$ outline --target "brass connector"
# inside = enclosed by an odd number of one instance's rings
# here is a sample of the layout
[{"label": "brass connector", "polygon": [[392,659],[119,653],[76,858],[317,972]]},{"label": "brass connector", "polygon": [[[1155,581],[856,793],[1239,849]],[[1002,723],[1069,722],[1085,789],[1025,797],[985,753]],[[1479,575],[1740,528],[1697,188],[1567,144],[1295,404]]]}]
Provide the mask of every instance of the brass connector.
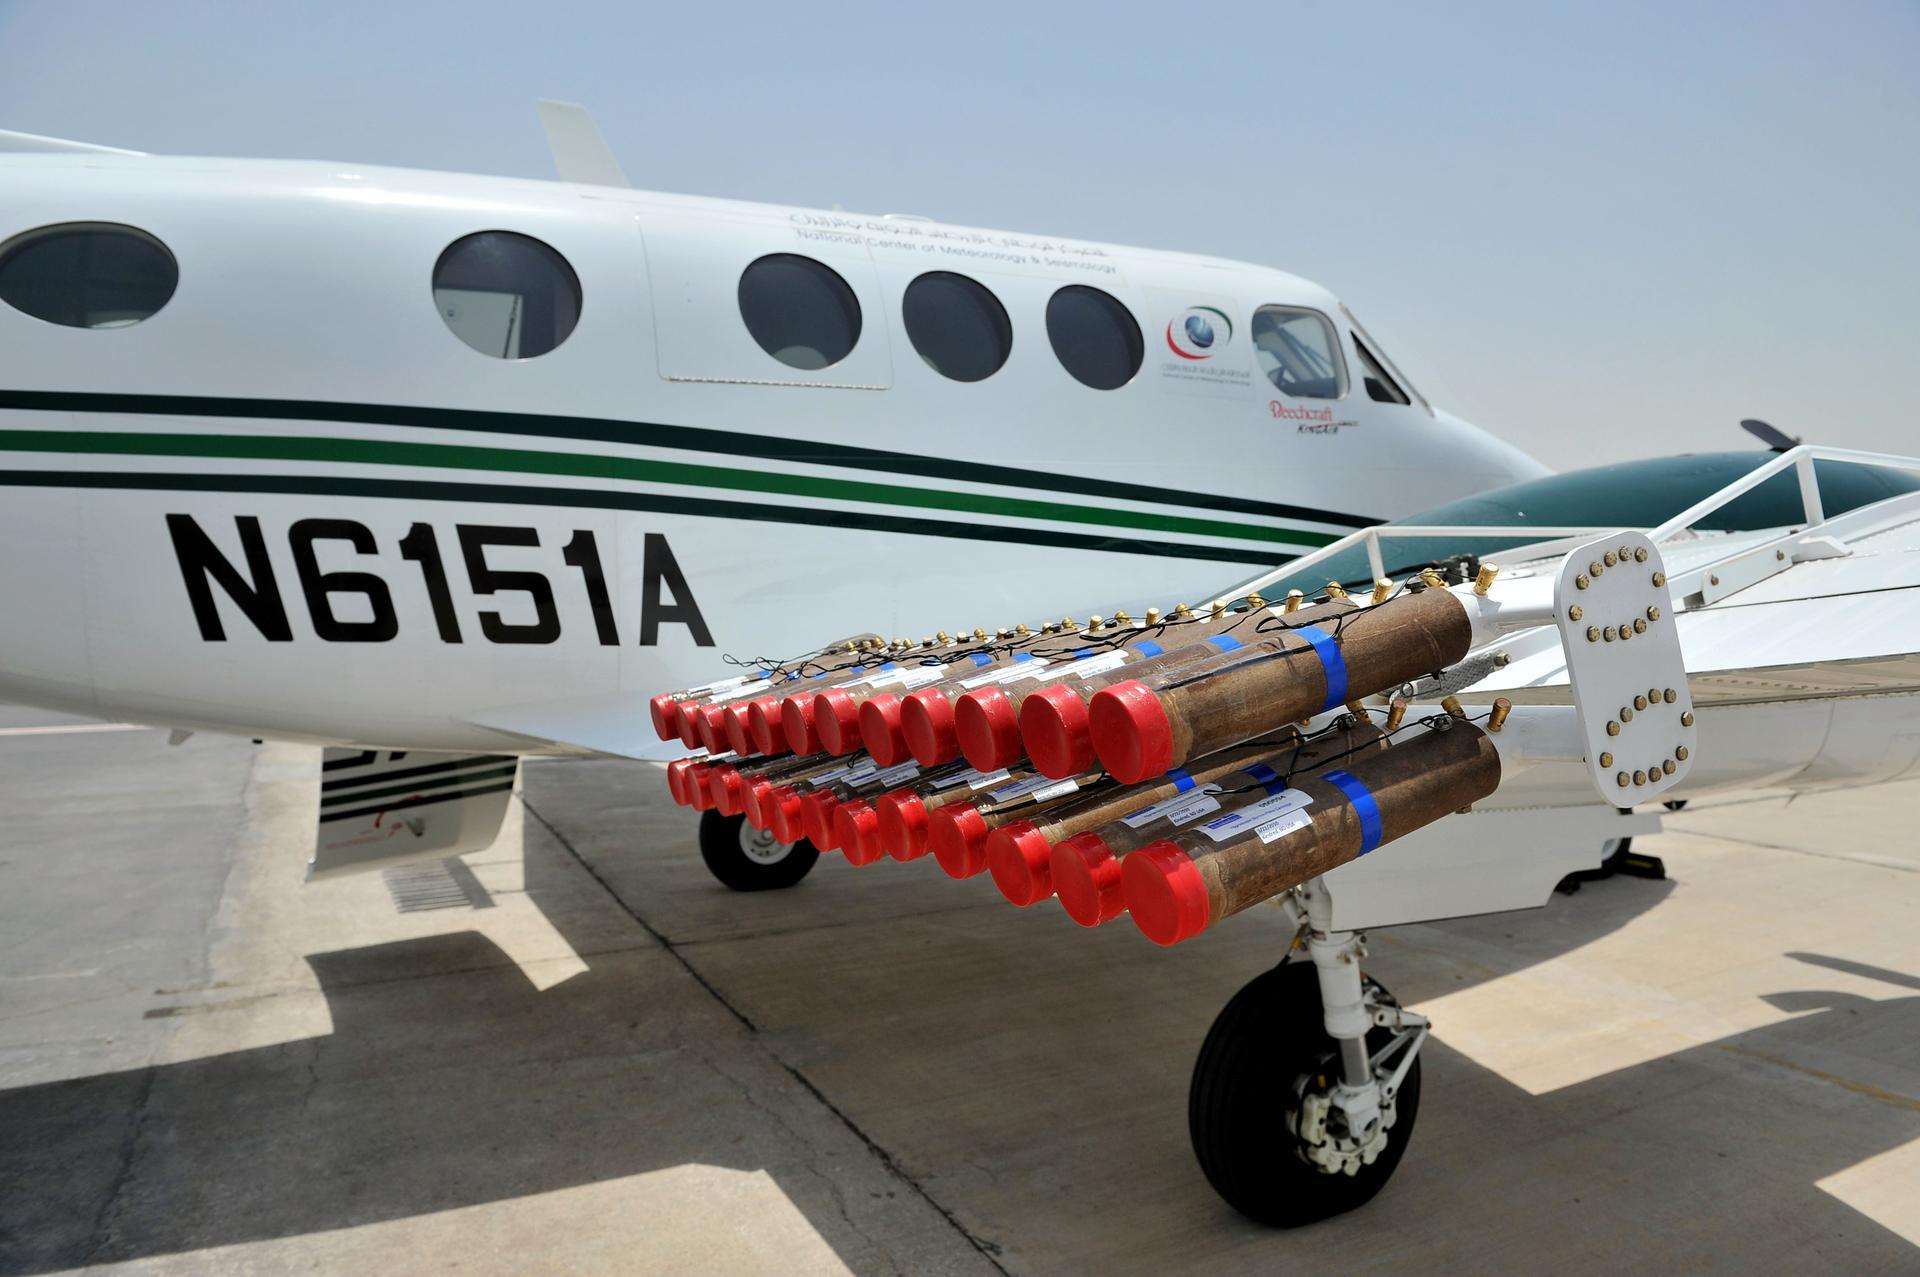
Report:
[{"label": "brass connector", "polygon": [[1014,634],[1019,637],[1026,637],[1030,636],[1032,632],[1028,625],[1024,623],[1017,623],[1014,627]]},{"label": "brass connector", "polygon": [[1150,626],[1159,623],[1162,614],[1159,608],[1150,606],[1146,610],[1144,618],[1145,623]]},{"label": "brass connector", "polygon": [[1210,617],[1217,618],[1223,615],[1226,610],[1226,605],[1224,601],[1216,600],[1210,605],[1209,612]]},{"label": "brass connector", "polygon": [[1123,608],[1115,611],[1112,622],[1116,625],[1124,625],[1130,623],[1131,617]]},{"label": "brass connector", "polygon": [[1263,596],[1257,592],[1252,592],[1247,595],[1247,600],[1250,609],[1256,610],[1267,606],[1267,602]]},{"label": "brass connector", "polygon": [[1360,700],[1355,699],[1346,701],[1344,705],[1345,710],[1359,722],[1364,724],[1370,721],[1369,715],[1364,705]]},{"label": "brass connector", "polygon": [[1501,730],[1509,715],[1512,707],[1511,701],[1503,697],[1496,697],[1487,723],[1486,730],[1491,733],[1496,733]]},{"label": "brass connector", "polygon": [[1324,591],[1330,601],[1339,601],[1348,599],[1348,593],[1339,582],[1330,580],[1327,584]]},{"label": "brass connector", "polygon": [[1173,616],[1183,620],[1190,618],[1192,614],[1192,610],[1188,604],[1183,602],[1177,604],[1173,610]]},{"label": "brass connector", "polygon": [[1394,583],[1385,579],[1375,579],[1370,600],[1371,604],[1377,605],[1385,601],[1392,593],[1394,589]]},{"label": "brass connector", "polygon": [[1431,588],[1445,588],[1447,582],[1436,569],[1429,566],[1420,570],[1419,575],[1422,581]]},{"label": "brass connector", "polygon": [[1443,709],[1451,716],[1456,719],[1464,719],[1467,715],[1461,703],[1455,695],[1449,694],[1441,702]]},{"label": "brass connector", "polygon": [[977,641],[984,642],[988,637],[986,630],[976,626],[972,631],[972,637]]},{"label": "brass connector", "polygon": [[1396,698],[1390,703],[1384,729],[1388,734],[1398,729],[1403,723],[1408,707],[1408,702],[1402,698]]},{"label": "brass connector", "polygon": [[1102,629],[1105,624],[1104,618],[1097,614],[1090,616],[1088,629],[1096,632]]},{"label": "brass connector", "polygon": [[1499,566],[1491,564],[1483,564],[1478,571],[1474,586],[1474,594],[1481,596],[1487,595],[1499,572]]},{"label": "brass connector", "polygon": [[935,635],[936,639],[943,645],[947,644],[952,641],[952,637],[946,630],[940,630]]},{"label": "brass connector", "polygon": [[1291,613],[1297,610],[1303,605],[1305,597],[1303,591],[1296,589],[1291,589],[1287,594],[1283,608],[1283,613]]}]

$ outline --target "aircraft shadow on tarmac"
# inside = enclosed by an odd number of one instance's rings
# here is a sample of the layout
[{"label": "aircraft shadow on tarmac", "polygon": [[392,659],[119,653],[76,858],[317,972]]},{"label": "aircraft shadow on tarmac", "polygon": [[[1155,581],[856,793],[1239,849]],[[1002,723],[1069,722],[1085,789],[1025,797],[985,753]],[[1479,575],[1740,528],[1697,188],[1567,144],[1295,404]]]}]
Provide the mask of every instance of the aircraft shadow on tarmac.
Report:
[{"label": "aircraft shadow on tarmac", "polygon": [[[1784,1040],[1920,1041],[1920,996],[1877,1001],[1821,990],[1780,993],[1799,1018],[1534,1097],[1437,1041],[1427,1049],[1427,1100],[1408,1160],[1379,1202],[1353,1216],[1295,1234],[1265,1234],[1229,1213],[1206,1188],[1187,1154],[1179,1084],[1136,1123],[1050,1130],[1047,1089],[1110,1086],[1117,1067],[1149,1082],[1185,1077],[1194,1048],[1225,995],[1254,972],[1223,970],[1191,999],[1157,1009],[1174,1025],[1117,1061],[1126,1034],[1091,1044],[1075,1033],[1022,1035],[1013,1061],[998,1038],[992,1065],[1049,1081],[973,1137],[988,1150],[913,1142],[885,1112],[869,1117],[834,1093],[837,1069],[888,1080],[899,1039],[917,1024],[988,1018],[1002,992],[963,980],[897,992],[901,1016],[852,996],[798,1045],[779,1024],[757,1034],[704,1001],[661,1018],[647,981],[684,978],[653,946],[584,955],[589,970],[541,992],[489,939],[467,932],[310,956],[335,1026],[330,1035],[177,1064],[0,1091],[0,1176],[13,1226],[0,1236],[0,1271],[28,1272],[333,1230],[535,1194],[693,1163],[767,1171],[823,1238],[857,1271],[873,1256],[803,1152],[776,1164],[742,1152],[766,1146],[767,1111],[741,1098],[742,1087],[793,1088],[784,1053],[805,1050],[794,1069],[844,1109],[1014,1270],[1139,1265],[1151,1256],[1098,1216],[1118,1166],[1141,1191],[1124,1209],[1158,1211],[1192,1263],[1195,1234],[1218,1237],[1239,1260],[1365,1256],[1416,1217],[1458,1221],[1427,1256],[1472,1258],[1487,1236],[1469,1222],[1496,1213],[1504,1231],[1533,1225],[1602,1256],[1651,1229],[1711,1257],[1715,1240],[1811,1224],[1835,1257],[1911,1263],[1905,1241],[1816,1187],[1815,1181],[1920,1136],[1920,1111],[1878,1104],[1871,1121],[1839,1113],[1841,1093],[1802,1084],[1763,1064]],[[1615,879],[1514,921],[1556,953],[1587,943],[1654,906],[1672,884]],[[528,823],[526,885],[536,905],[550,892],[578,900],[582,872],[571,853]],[[529,801],[545,812],[598,784],[592,768],[564,764],[526,769]],[[1141,1011],[1125,963],[1083,970],[1075,997]],[[787,949],[767,945],[729,982],[802,980]],[[1649,1151],[1632,1132],[1671,1121],[1701,1132],[1689,1156]],[[1560,1154],[1572,1132],[1617,1122],[1604,1164]],[[1403,958],[1399,991],[1408,1002],[1440,994]],[[663,846],[635,881],[661,878],[691,847]],[[802,892],[842,887],[826,863]],[[1725,1052],[1753,1061],[1729,1087]],[[1858,964],[1804,954],[1806,962],[1857,972]],[[1063,950],[1082,938],[1064,926],[1048,933]],[[931,1097],[916,1132],[945,1116]],[[887,1034],[871,1033],[866,1015],[889,1014]],[[981,1160],[997,1161],[990,1176],[966,1172]],[[570,909],[546,910],[564,934]],[[74,1156],[117,1144],[119,1157]],[[1913,976],[1876,974],[1917,990]]]}]

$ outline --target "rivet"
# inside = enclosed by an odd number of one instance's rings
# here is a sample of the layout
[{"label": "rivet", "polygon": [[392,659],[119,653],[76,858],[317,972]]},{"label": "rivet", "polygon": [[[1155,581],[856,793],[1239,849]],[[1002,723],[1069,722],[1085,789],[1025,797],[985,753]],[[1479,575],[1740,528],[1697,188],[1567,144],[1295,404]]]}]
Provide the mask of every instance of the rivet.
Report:
[{"label": "rivet", "polygon": [[1666,575],[1662,571],[1657,571],[1652,574],[1652,584],[1656,587],[1663,587],[1666,583]]},{"label": "rivet", "polygon": [[1681,718],[1682,725],[1690,727],[1694,724],[1694,716],[1693,712],[1689,710],[1682,713]]},{"label": "rivet", "polygon": [[1604,566],[1599,560],[1590,562],[1588,569],[1588,574],[1592,577],[1596,578],[1604,573]]},{"label": "rivet", "polygon": [[1647,699],[1653,703],[1659,703],[1661,696],[1660,689],[1650,688],[1647,694]]},{"label": "rivet", "polygon": [[1623,788],[1628,785],[1630,778],[1627,772],[1622,771],[1617,773],[1616,780],[1618,786]]},{"label": "rivet", "polygon": [[1609,736],[1618,736],[1620,732],[1620,724],[1614,720],[1609,720],[1606,725],[1606,731]]},{"label": "rivet", "polygon": [[1683,761],[1689,757],[1689,750],[1685,745],[1676,746],[1675,755],[1676,758]]},{"label": "rivet", "polygon": [[1647,706],[1647,700],[1644,696],[1636,695],[1633,703],[1635,710],[1644,710]]},{"label": "rivet", "polygon": [[1647,619],[1652,622],[1657,622],[1660,617],[1660,610],[1657,605],[1650,605],[1647,609]]},{"label": "rivet", "polygon": [[1618,550],[1618,558],[1621,563],[1627,562],[1632,552],[1632,547],[1623,543]]},{"label": "rivet", "polygon": [[1601,636],[1599,628],[1595,626],[1588,626],[1586,632],[1587,638],[1590,643],[1599,641]]},{"label": "rivet", "polygon": [[1614,626],[1606,626],[1603,631],[1603,637],[1605,641],[1612,642],[1616,637],[1616,631]]},{"label": "rivet", "polygon": [[1602,752],[1599,757],[1599,765],[1603,767],[1612,766],[1614,759],[1611,752]]},{"label": "rivet", "polygon": [[1622,642],[1629,641],[1633,636],[1634,632],[1628,624],[1622,624],[1619,629],[1619,636]]},{"label": "rivet", "polygon": [[1636,785],[1641,785],[1646,783],[1646,775],[1644,771],[1640,770],[1636,770],[1633,774],[1633,780]]},{"label": "rivet", "polygon": [[1573,604],[1568,610],[1569,619],[1575,621],[1582,619],[1583,614],[1583,610],[1579,604]]},{"label": "rivet", "polygon": [[1643,547],[1634,549],[1634,557],[1637,562],[1645,562],[1648,558],[1648,551]]},{"label": "rivet", "polygon": [[1676,689],[1668,688],[1662,692],[1662,699],[1667,703],[1674,703],[1677,698]]},{"label": "rivet", "polygon": [[1619,711],[1619,718],[1621,722],[1629,722],[1633,719],[1634,711],[1630,706],[1622,706]]},{"label": "rivet", "polygon": [[1584,574],[1576,574],[1575,583],[1577,589],[1584,590],[1588,588],[1590,583],[1588,577]]},{"label": "rivet", "polygon": [[1676,763],[1671,759],[1667,759],[1662,761],[1661,768],[1662,772],[1667,775],[1672,775],[1676,770]]},{"label": "rivet", "polygon": [[1646,631],[1647,623],[1644,619],[1639,618],[1635,618],[1632,624],[1632,628],[1637,635]]},{"label": "rivet", "polygon": [[1710,574],[1709,579],[1709,584],[1717,586],[1720,584],[1720,577],[1716,574]]},{"label": "rivet", "polygon": [[1611,550],[1604,552],[1602,560],[1605,566],[1610,567],[1615,566],[1618,561],[1618,557],[1614,551]]},{"label": "rivet", "polygon": [[1786,557],[1783,550],[1776,550],[1776,561],[1784,561]]}]

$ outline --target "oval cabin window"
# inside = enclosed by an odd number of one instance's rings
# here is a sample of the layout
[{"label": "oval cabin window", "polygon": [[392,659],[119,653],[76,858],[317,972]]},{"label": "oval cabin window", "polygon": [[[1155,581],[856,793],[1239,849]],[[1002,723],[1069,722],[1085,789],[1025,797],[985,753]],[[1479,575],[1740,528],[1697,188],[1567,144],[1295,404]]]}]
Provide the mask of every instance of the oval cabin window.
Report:
[{"label": "oval cabin window", "polygon": [[35,319],[70,327],[96,329],[124,327],[139,323],[166,306],[178,284],[178,268],[172,253],[154,237],[131,226],[103,223],[68,223],[27,232],[0,248],[0,300]]},{"label": "oval cabin window", "polygon": [[545,243],[523,234],[498,229],[468,234],[445,249],[434,267],[432,285],[436,305],[446,326],[468,346],[485,355],[508,360],[527,359],[548,353],[565,341],[577,325],[583,300],[579,279],[565,258]]},{"label": "oval cabin window", "polygon": [[905,289],[902,305],[903,324],[915,350],[927,365],[945,377],[962,382],[977,382],[997,373],[1011,354],[1012,328],[1006,310],[994,294],[978,282],[960,274],[936,271],[918,276]]},{"label": "oval cabin window", "polygon": [[1049,339],[1060,364],[1077,380],[1094,389],[1109,390],[1123,386],[1137,374],[1145,354],[1142,334],[1130,311],[1117,299],[1098,289],[1072,284],[1056,291],[1047,304],[1046,323]]},{"label": "oval cabin window", "polygon": [[862,327],[861,307],[852,289],[840,275],[822,263],[803,256],[782,253],[764,256],[751,263],[742,274],[737,288],[740,313],[751,336],[766,353],[789,367],[809,371],[823,369],[844,360],[858,342]]}]

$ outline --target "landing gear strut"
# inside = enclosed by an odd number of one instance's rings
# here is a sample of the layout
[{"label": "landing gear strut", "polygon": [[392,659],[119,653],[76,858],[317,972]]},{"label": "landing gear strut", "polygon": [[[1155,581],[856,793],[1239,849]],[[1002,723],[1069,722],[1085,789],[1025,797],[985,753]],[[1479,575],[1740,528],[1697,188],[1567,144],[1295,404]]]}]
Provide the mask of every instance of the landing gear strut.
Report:
[{"label": "landing gear strut", "polygon": [[737,892],[790,888],[805,878],[819,858],[819,851],[807,840],[783,844],[770,833],[750,826],[743,815],[724,816],[712,809],[703,813],[698,831],[702,858],[715,879]]},{"label": "landing gear strut", "polygon": [[[1285,963],[1251,981],[1229,1002],[1213,1025],[1196,1060],[1189,1096],[1189,1131],[1200,1166],[1217,1192],[1235,1209],[1260,1223],[1289,1228],[1328,1218],[1364,1204],[1386,1184],[1406,1148],[1417,1115],[1420,1092],[1419,1050],[1428,1032],[1425,1018],[1401,1009],[1385,988],[1358,971],[1363,948],[1354,933],[1325,931],[1309,924],[1307,945],[1313,961]],[[1318,883],[1309,888],[1308,903],[1311,910]]]}]

